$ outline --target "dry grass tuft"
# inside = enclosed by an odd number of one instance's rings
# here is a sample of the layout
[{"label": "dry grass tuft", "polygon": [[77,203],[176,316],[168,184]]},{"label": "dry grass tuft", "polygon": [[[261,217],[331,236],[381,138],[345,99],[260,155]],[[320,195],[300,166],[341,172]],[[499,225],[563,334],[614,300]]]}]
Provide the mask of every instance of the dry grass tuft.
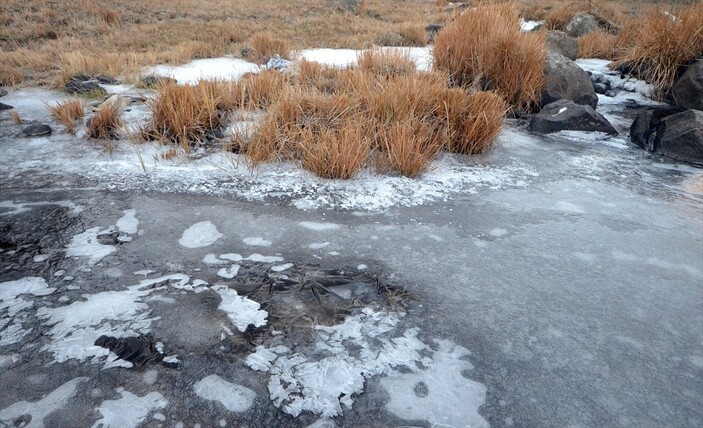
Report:
[{"label": "dry grass tuft", "polygon": [[263,65],[276,55],[279,55],[283,58],[289,58],[291,49],[287,41],[282,39],[273,37],[268,34],[257,34],[252,37],[251,47],[253,59]]},{"label": "dry grass tuft", "polygon": [[618,36],[599,31],[589,33],[578,38],[579,47],[578,58],[596,58],[613,60],[617,57],[617,53],[616,49],[618,40]]},{"label": "dry grass tuft", "polygon": [[519,11],[516,5],[511,3],[483,4],[467,10],[435,37],[434,64],[437,69],[447,71],[455,85],[460,87],[484,90],[494,90],[506,99],[511,105],[528,109],[539,100],[541,90],[544,84],[543,70],[546,59],[546,37],[544,32],[532,33],[521,33],[519,26]]},{"label": "dry grass tuft", "polygon": [[427,169],[428,165],[436,155],[445,145],[444,134],[438,123],[414,119],[392,123],[388,129],[384,129],[380,134],[381,154],[380,167],[389,169],[407,177],[413,178],[418,176]]},{"label": "dry grass tuft", "polygon": [[703,1],[691,5],[672,8],[671,13],[667,14],[656,10],[651,10],[635,21],[636,22],[630,44],[611,66],[616,67],[624,66],[630,73],[651,83],[658,89],[662,96],[673,84],[680,69],[687,64],[703,55]]},{"label": "dry grass tuft", "polygon": [[88,120],[87,125],[86,137],[89,138],[104,140],[115,140],[119,138],[118,130],[123,125],[123,121],[121,117],[121,111],[118,103],[104,102],[94,115]]},{"label": "dry grass tuft", "polygon": [[361,70],[386,78],[414,73],[416,70],[416,64],[408,54],[396,51],[380,50],[364,50],[358,57],[358,66]]},{"label": "dry grass tuft", "polygon": [[84,103],[79,99],[72,99],[62,102],[58,102],[54,107],[45,103],[46,107],[54,118],[64,125],[67,130],[72,134],[75,132],[78,119],[84,117]]},{"label": "dry grass tuft", "polygon": [[279,97],[281,93],[287,87],[287,76],[275,70],[266,70],[259,73],[245,75],[238,81],[234,88],[236,92],[236,98],[240,108],[253,110],[258,109],[265,109],[272,105]]},{"label": "dry grass tuft", "polygon": [[10,116],[14,124],[19,125],[21,125],[23,122],[18,112],[14,110],[13,110],[11,111],[10,112]]},{"label": "dry grass tuft", "polygon": [[453,89],[448,91],[442,102],[440,113],[442,117],[446,118],[450,140],[447,149],[452,152],[464,154],[482,154],[491,148],[503,125],[503,119],[508,107],[503,98],[493,92],[478,92],[468,95],[461,89]]},{"label": "dry grass tuft", "polygon": [[179,85],[171,81],[160,86],[155,97],[147,103],[152,113],[151,123],[142,132],[142,137],[154,139],[167,143],[174,143],[179,145],[188,153],[192,143],[201,143],[209,132],[220,126],[222,114],[217,108],[222,102],[221,96],[212,84],[201,82],[196,85]]},{"label": "dry grass tuft", "polygon": [[357,123],[348,120],[337,127],[326,127],[316,130],[309,128],[303,128],[298,135],[299,152],[302,166],[323,178],[334,179],[348,179],[353,177],[364,167],[370,152],[370,144],[365,133]]}]

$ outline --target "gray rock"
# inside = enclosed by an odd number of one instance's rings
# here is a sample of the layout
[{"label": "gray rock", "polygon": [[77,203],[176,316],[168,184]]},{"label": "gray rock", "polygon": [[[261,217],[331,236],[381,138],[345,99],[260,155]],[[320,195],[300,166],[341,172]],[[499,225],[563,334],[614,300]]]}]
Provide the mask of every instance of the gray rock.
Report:
[{"label": "gray rock", "polygon": [[22,130],[25,136],[30,137],[36,137],[48,135],[52,134],[52,129],[49,125],[43,124],[34,124],[30,125]]},{"label": "gray rock", "polygon": [[13,106],[2,103],[0,103],[0,111],[5,110],[13,109],[14,108]]},{"label": "gray rock", "polygon": [[436,34],[444,28],[444,24],[437,23],[435,24],[430,24],[425,27],[425,29],[427,33],[428,40],[429,42],[433,42],[436,35]]},{"label": "gray rock", "polygon": [[576,60],[579,48],[577,39],[559,30],[553,30],[548,32],[547,39],[548,48],[557,52],[571,60]]},{"label": "gray rock", "polygon": [[141,84],[145,87],[149,88],[153,88],[165,84],[170,83],[174,83],[178,82],[173,78],[153,75],[152,75],[148,76],[144,76],[141,80]]},{"label": "gray rock", "polygon": [[586,13],[579,13],[570,20],[565,27],[566,33],[573,37],[579,37],[588,33],[599,30],[599,25],[596,19],[593,15]]},{"label": "gray rock", "polygon": [[644,110],[637,115],[630,128],[629,136],[631,141],[641,148],[648,151],[653,151],[654,147],[654,136],[652,132],[654,120],[654,110]]},{"label": "gray rock", "polygon": [[670,101],[679,106],[690,109],[703,110],[703,59],[700,59],[688,67],[686,71],[678,80],[670,90],[667,96]]},{"label": "gray rock", "polygon": [[594,89],[597,94],[605,94],[608,90],[608,89],[605,84],[601,83],[594,83]]},{"label": "gray rock", "polygon": [[5,89],[1,88],[0,89],[0,97],[6,96],[8,93]]},{"label": "gray rock", "polygon": [[615,97],[617,94],[617,92],[613,90],[607,90],[604,94],[605,96],[610,97]]},{"label": "gray rock", "polygon": [[[65,85],[65,90],[70,94],[83,95],[99,97],[105,96],[107,95],[107,91],[99,85],[96,81],[92,80],[88,77],[83,75],[75,75]],[[88,80],[84,80],[87,77]]]},{"label": "gray rock", "polygon": [[99,83],[110,85],[118,85],[122,83],[120,80],[104,75],[98,75],[96,78]]},{"label": "gray rock", "polygon": [[690,109],[683,112],[674,114],[662,119],[658,126],[654,143],[654,151],[672,159],[696,165],[703,165],[703,111]]},{"label": "gray rock", "polygon": [[617,132],[613,127],[602,115],[589,106],[577,104],[569,100],[559,100],[546,106],[537,114],[532,118],[529,124],[528,129],[532,132],[540,134],[547,134],[564,130],[587,131],[598,131],[607,133],[615,136]]},{"label": "gray rock", "polygon": [[544,88],[542,94],[542,104],[545,105],[561,99],[571,100],[578,104],[588,105],[595,109],[598,101],[598,97],[588,74],[572,61],[557,52],[549,51],[547,55],[547,61],[545,67],[545,73],[546,79]]}]

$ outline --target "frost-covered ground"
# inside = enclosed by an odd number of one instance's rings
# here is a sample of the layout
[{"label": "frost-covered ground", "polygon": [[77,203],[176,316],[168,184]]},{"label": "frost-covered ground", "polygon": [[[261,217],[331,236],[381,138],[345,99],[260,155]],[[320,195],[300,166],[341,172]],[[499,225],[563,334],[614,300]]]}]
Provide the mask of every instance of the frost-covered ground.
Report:
[{"label": "frost-covered ground", "polygon": [[[700,170],[657,158],[629,145],[626,132],[636,104],[651,103],[639,82],[630,88],[612,76],[614,87],[624,88],[616,97],[601,97],[599,109],[622,131],[619,137],[568,131],[545,137],[528,135],[519,121],[508,121],[495,150],[479,158],[445,155],[434,162],[432,170],[417,180],[363,173],[349,182],[321,180],[290,164],[268,165],[252,174],[236,156],[205,148],[191,159],[162,160],[160,146],[117,144],[111,156],[102,146],[60,132],[45,138],[24,139],[5,115],[0,117],[0,186],[0,426],[317,426],[699,426],[703,406],[703,175]],[[37,89],[22,89],[2,98],[28,120],[48,120],[42,101],[54,102],[63,95]],[[204,61],[168,70],[179,82],[198,77]],[[302,52],[342,65],[356,56],[348,53]],[[146,359],[130,361],[122,346],[107,346],[104,338],[133,347]],[[604,61],[582,61],[592,72],[607,74]],[[137,103],[125,115],[134,122],[148,113]],[[114,91],[136,93],[133,88],[119,86]]]}]

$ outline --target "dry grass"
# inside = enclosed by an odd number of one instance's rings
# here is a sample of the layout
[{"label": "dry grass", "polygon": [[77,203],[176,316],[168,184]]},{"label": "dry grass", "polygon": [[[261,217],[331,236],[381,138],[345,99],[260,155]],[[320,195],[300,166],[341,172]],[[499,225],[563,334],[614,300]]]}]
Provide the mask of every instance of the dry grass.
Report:
[{"label": "dry grass", "polygon": [[71,99],[66,101],[57,103],[56,105],[52,106],[45,103],[46,107],[54,118],[60,122],[71,134],[75,133],[78,119],[82,118],[84,115],[84,103],[79,99]]},{"label": "dry grass", "polygon": [[434,64],[437,69],[447,71],[455,85],[460,87],[487,90],[494,90],[506,99],[511,105],[528,109],[538,101],[544,82],[543,70],[546,58],[546,41],[544,32],[532,33],[521,33],[519,27],[519,10],[516,4],[509,3],[484,4],[472,9],[468,9],[435,37]]},{"label": "dry grass", "polygon": [[412,178],[416,177],[426,170],[429,164],[439,151],[445,147],[444,134],[440,124],[436,122],[421,121],[416,118],[406,121],[393,122],[389,128],[380,133],[381,155],[380,164],[382,168],[386,168],[408,177]]},{"label": "dry grass", "polygon": [[493,92],[477,92],[466,96],[461,89],[455,89],[448,92],[443,103],[442,116],[446,117],[451,140],[447,147],[449,151],[464,154],[477,154],[484,153],[491,148],[503,125],[503,119],[508,107],[503,98]]},{"label": "dry grass", "polygon": [[15,125],[21,125],[23,122],[18,112],[14,110],[13,110],[9,113],[12,120]]},{"label": "dry grass", "polygon": [[596,58],[614,60],[617,56],[618,36],[606,33],[602,31],[595,31],[587,34],[578,38],[579,47],[578,56],[580,58]]},{"label": "dry grass", "polygon": [[173,143],[179,145],[188,153],[192,144],[202,142],[208,133],[221,125],[222,112],[218,108],[222,99],[220,94],[212,84],[201,82],[196,85],[178,85],[172,81],[160,86],[155,97],[147,102],[152,115],[151,123],[141,133],[144,138],[158,140],[164,143]]},{"label": "dry grass", "polygon": [[364,132],[357,123],[346,121],[341,125],[337,127],[326,127],[318,130],[303,128],[298,136],[301,165],[321,177],[332,179],[348,179],[354,177],[365,164],[370,152],[370,145]]},{"label": "dry grass", "polygon": [[123,121],[121,118],[121,111],[118,103],[104,102],[87,123],[86,137],[89,138],[104,140],[114,140],[119,138],[118,130],[123,125]]},{"label": "dry grass", "polygon": [[265,64],[276,55],[278,55],[282,58],[289,58],[291,50],[287,41],[273,37],[269,34],[257,34],[253,36],[251,44],[252,58],[260,64]]},{"label": "dry grass", "polygon": [[406,53],[396,51],[380,50],[365,50],[358,57],[358,67],[362,70],[386,78],[413,73],[416,71],[416,65],[413,59]]},{"label": "dry grass", "polygon": [[630,45],[625,48],[623,54],[618,56],[612,67],[625,66],[630,73],[651,83],[658,89],[661,95],[674,84],[677,74],[681,68],[697,58],[703,56],[703,1],[688,6],[672,7],[670,16],[660,11],[652,10],[635,20]]}]

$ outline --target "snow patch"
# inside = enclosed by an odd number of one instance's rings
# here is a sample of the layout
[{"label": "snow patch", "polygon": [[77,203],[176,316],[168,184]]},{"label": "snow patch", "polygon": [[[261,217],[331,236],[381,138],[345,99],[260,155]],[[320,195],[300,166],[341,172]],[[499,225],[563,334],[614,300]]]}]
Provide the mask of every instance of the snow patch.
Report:
[{"label": "snow patch", "polygon": [[150,74],[174,78],[180,84],[187,84],[196,83],[200,80],[236,80],[246,73],[258,73],[260,69],[259,65],[238,58],[226,57],[219,58],[199,59],[183,65],[175,66],[159,65],[145,69],[143,74]]},{"label": "snow patch", "polygon": [[218,402],[231,412],[244,412],[250,408],[256,396],[255,392],[250,389],[243,386],[228,382],[217,375],[213,374],[206,377],[197,382],[194,386],[195,394],[206,400]]},{"label": "snow patch", "polygon": [[28,414],[31,418],[30,422],[24,426],[29,428],[36,427],[44,427],[43,422],[44,418],[53,412],[64,407],[75,393],[79,384],[87,380],[87,377],[77,377],[63,384],[36,402],[19,401],[1,410],[0,411],[0,425],[7,426],[15,426],[13,421],[18,418]]},{"label": "snow patch", "polygon": [[179,244],[187,248],[199,248],[211,245],[223,236],[217,229],[215,225],[210,221],[203,221],[194,224],[184,231],[181,238],[179,240]]},{"label": "snow patch", "polygon": [[284,263],[286,264],[279,265],[275,265],[271,267],[271,270],[275,272],[281,272],[286,270],[294,266],[294,264],[292,263]]},{"label": "snow patch", "polygon": [[116,226],[119,231],[129,234],[136,234],[138,230],[139,221],[136,217],[136,210],[131,209],[123,211],[125,215],[117,221]]},{"label": "snow patch", "polygon": [[162,409],[168,405],[168,401],[158,392],[152,392],[140,397],[128,391],[118,388],[121,398],[114,400],[107,400],[102,402],[98,410],[103,417],[95,422],[92,428],[135,428],[145,420],[150,412]]},{"label": "snow patch", "polygon": [[272,242],[264,239],[260,237],[248,237],[243,239],[243,242],[248,245],[253,246],[261,246],[268,247],[272,245]]},{"label": "snow patch", "polygon": [[334,230],[340,229],[340,225],[332,223],[325,223],[305,221],[298,223],[303,227],[308,229],[317,231]]},{"label": "snow patch", "polygon": [[87,257],[90,264],[94,264],[101,260],[104,257],[116,251],[115,247],[111,245],[104,245],[99,243],[97,237],[100,233],[100,227],[94,227],[73,237],[67,247],[66,256],[71,257]]},{"label": "snow patch", "polygon": [[247,260],[257,262],[267,263],[271,263],[280,262],[284,260],[284,258],[279,256],[264,256],[260,254],[256,253],[255,253],[242,260]]},{"label": "snow patch", "polygon": [[220,269],[217,273],[218,276],[228,279],[232,279],[233,278],[238,274],[240,267],[238,264],[232,264],[230,268],[224,268]]},{"label": "snow patch", "polygon": [[221,299],[218,309],[226,313],[231,322],[239,331],[244,332],[251,323],[255,327],[261,327],[266,325],[268,313],[260,309],[260,304],[243,296],[239,296],[235,290],[223,285],[217,285],[211,288],[220,295]]}]

